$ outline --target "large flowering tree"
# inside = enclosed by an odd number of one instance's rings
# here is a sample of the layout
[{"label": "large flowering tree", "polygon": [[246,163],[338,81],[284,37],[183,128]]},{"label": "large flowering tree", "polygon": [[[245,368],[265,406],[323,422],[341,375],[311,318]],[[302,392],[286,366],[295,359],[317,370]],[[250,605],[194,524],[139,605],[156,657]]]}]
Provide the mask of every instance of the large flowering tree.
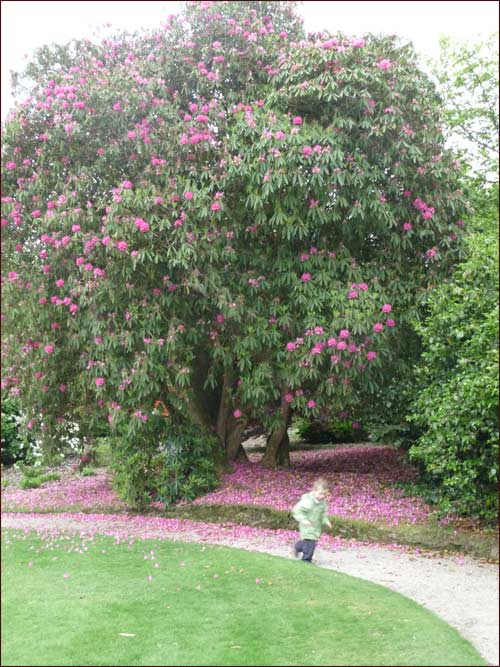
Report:
[{"label": "large flowering tree", "polygon": [[85,428],[93,419],[126,424],[130,438],[147,425],[156,402],[217,433],[223,458],[242,456],[241,437],[249,418],[261,419],[270,433],[264,461],[271,465],[286,458],[286,430],[292,411],[315,416],[356,406],[356,397],[374,391],[414,311],[416,294],[448,272],[457,255],[462,199],[456,184],[457,167],[443,149],[438,97],[428,79],[416,66],[413,49],[390,38],[314,34],[305,38],[292,2],[194,2],[155,32],[42,49],[24,75],[30,96],[17,106],[5,126],[3,140],[3,258],[5,387],[21,401],[31,426],[51,434],[76,420]]}]

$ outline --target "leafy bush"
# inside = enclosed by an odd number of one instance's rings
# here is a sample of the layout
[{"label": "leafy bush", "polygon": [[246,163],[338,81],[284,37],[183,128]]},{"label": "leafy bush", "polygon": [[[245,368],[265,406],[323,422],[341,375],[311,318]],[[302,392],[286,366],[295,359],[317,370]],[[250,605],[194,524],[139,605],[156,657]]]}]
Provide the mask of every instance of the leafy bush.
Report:
[{"label": "leafy bush", "polygon": [[82,477],[90,476],[94,476],[96,473],[95,469],[94,469],[90,467],[86,467],[82,469],[80,473]]},{"label": "leafy bush", "polygon": [[154,424],[150,424],[149,427],[111,439],[112,465],[114,474],[113,486],[123,500],[134,509],[140,511],[146,509],[152,501],[159,500],[167,507],[182,499],[191,499],[213,488],[217,481],[213,459],[214,437],[208,433],[187,425],[169,425],[167,434],[159,428],[155,433]]},{"label": "leafy bush", "polygon": [[56,473],[51,473],[42,475],[40,469],[34,468],[27,468],[24,470],[25,476],[20,483],[20,487],[24,489],[38,488],[46,482],[51,481],[56,481],[60,479],[60,475]]},{"label": "leafy bush", "polygon": [[426,481],[437,488],[437,500],[442,510],[494,520],[498,513],[498,277],[498,240],[493,221],[483,221],[483,231],[472,233],[467,242],[468,259],[457,268],[452,281],[432,291],[428,300],[429,314],[425,321],[415,326],[423,341],[424,350],[417,374],[420,392],[412,407],[411,422],[422,428],[422,434],[410,449],[410,458],[421,466]]},{"label": "leafy bush", "polygon": [[297,418],[294,422],[294,426],[301,438],[313,444],[355,442],[366,439],[367,435],[364,431],[356,427],[356,423],[350,420],[331,419],[326,423],[319,422],[302,418]]},{"label": "leafy bush", "polygon": [[112,445],[113,439],[109,437],[100,437],[95,441],[94,449],[96,464],[99,467],[108,467],[112,465]]},{"label": "leafy bush", "polygon": [[21,419],[21,415],[15,401],[9,397],[2,399],[1,424],[1,456],[3,464],[9,464],[28,459],[32,449],[32,444],[29,438],[23,432],[20,425]]}]

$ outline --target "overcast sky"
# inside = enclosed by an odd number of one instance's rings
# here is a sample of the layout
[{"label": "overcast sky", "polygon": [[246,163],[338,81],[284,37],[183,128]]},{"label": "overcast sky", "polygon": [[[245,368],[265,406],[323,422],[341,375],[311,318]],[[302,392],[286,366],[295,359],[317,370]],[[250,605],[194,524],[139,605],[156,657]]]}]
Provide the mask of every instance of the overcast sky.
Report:
[{"label": "overcast sky", "polygon": [[[428,0],[388,1],[333,0],[329,2],[306,0],[300,10],[307,31],[329,30],[360,36],[365,32],[395,34],[413,41],[416,50],[424,56],[437,57],[439,36],[444,35],[457,39],[470,39],[483,38],[498,30],[499,4],[496,0],[465,0],[452,2]],[[159,26],[168,15],[179,11],[180,2],[158,1],[61,1],[1,0],[1,115],[3,121],[12,105],[10,90],[10,70],[19,71],[36,48],[49,43],[64,43],[75,37],[91,37],[97,27],[109,22],[117,30]]]}]

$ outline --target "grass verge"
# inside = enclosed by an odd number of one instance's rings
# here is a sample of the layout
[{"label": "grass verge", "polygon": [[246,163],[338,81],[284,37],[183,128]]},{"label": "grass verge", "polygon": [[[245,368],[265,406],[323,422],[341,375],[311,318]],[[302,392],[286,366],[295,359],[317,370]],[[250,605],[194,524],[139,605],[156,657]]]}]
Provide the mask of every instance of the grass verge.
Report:
[{"label": "grass verge", "polygon": [[[498,536],[493,530],[490,535],[486,532],[461,531],[449,526],[445,526],[432,519],[425,524],[401,524],[394,526],[354,519],[348,519],[336,516],[329,516],[332,523],[331,534],[363,541],[406,545],[417,548],[440,552],[456,552],[488,560],[498,561]],[[271,529],[296,529],[297,525],[290,513],[263,507],[219,505],[186,505],[161,513],[168,518],[182,518],[210,522],[227,522]]]}]

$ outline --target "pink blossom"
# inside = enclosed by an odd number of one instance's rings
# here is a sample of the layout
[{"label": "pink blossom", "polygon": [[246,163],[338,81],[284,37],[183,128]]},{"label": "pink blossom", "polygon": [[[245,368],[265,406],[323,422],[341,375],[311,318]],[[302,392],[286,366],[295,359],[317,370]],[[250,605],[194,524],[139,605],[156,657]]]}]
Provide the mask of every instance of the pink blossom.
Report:
[{"label": "pink blossom", "polygon": [[349,330],[343,329],[342,329],[339,334],[339,337],[343,339],[345,339],[349,338],[350,334]]},{"label": "pink blossom", "polygon": [[293,116],[292,123],[295,125],[301,125],[303,121],[301,116],[295,116],[294,118]]},{"label": "pink blossom", "polygon": [[405,231],[410,231],[412,228],[412,224],[409,222],[405,222],[403,225],[404,232]]},{"label": "pink blossom", "polygon": [[212,202],[211,209],[213,211],[217,211],[221,209],[221,207],[220,203],[216,202],[214,202],[213,204]]},{"label": "pink blossom", "polygon": [[54,346],[55,345],[49,344],[44,347],[45,354],[51,354],[54,350]]},{"label": "pink blossom", "polygon": [[135,220],[135,224],[139,231],[143,233],[149,231],[149,224],[141,218],[136,218]]},{"label": "pink blossom", "polygon": [[391,327],[389,328],[395,327],[396,323],[394,319],[387,319],[385,323],[387,327]]},{"label": "pink blossom", "polygon": [[377,67],[378,67],[382,70],[386,70],[390,68],[392,66],[392,62],[391,61],[387,59],[383,59],[377,63]]},{"label": "pink blossom", "polygon": [[308,156],[312,154],[313,150],[310,146],[304,146],[302,150],[303,155]]},{"label": "pink blossom", "polygon": [[60,288],[64,286],[65,282],[63,279],[58,279],[55,284],[56,284],[57,287]]},{"label": "pink blossom", "polygon": [[376,334],[377,333],[383,330],[383,328],[384,328],[382,323],[381,323],[378,322],[373,325],[373,330]]},{"label": "pink blossom", "polygon": [[358,292],[354,290],[348,292],[347,297],[349,299],[353,299],[358,298]]},{"label": "pink blossom", "polygon": [[194,195],[193,196],[193,192],[189,191],[188,191],[184,193],[184,198],[187,200],[192,200]]},{"label": "pink blossom", "polygon": [[310,409],[314,409],[312,408],[316,407],[316,402],[312,399],[308,401],[307,406]]},{"label": "pink blossom", "polygon": [[310,281],[312,277],[311,274],[306,272],[307,273],[303,273],[301,277],[301,281],[304,282]]},{"label": "pink blossom", "polygon": [[41,216],[41,211],[37,209],[33,211],[32,211],[31,215],[33,216],[31,217],[37,218]]},{"label": "pink blossom", "polygon": [[389,304],[384,304],[381,309],[382,312],[384,313],[388,313],[392,311],[392,306]]},{"label": "pink blossom", "polygon": [[373,351],[368,351],[367,355],[367,359],[371,361],[372,360],[373,360],[377,357],[377,353]]},{"label": "pink blossom", "polygon": [[121,188],[124,189],[132,189],[133,186],[131,181],[127,180],[126,180],[121,183]]},{"label": "pink blossom", "polygon": [[361,38],[362,39],[356,39],[353,43],[353,47],[356,48],[361,48],[365,46],[365,40]]},{"label": "pink blossom", "polygon": [[428,249],[425,254],[426,254],[426,257],[431,258],[435,257],[436,254],[436,250],[433,246],[433,248]]},{"label": "pink blossom", "polygon": [[95,380],[96,387],[97,386],[103,386],[105,383],[105,379],[102,377],[97,377]]},{"label": "pink blossom", "polygon": [[233,412],[233,416],[237,419],[239,419],[242,415],[243,414],[241,410],[239,409],[235,409]]},{"label": "pink blossom", "polygon": [[293,394],[289,393],[287,393],[284,398],[286,403],[289,404],[293,401]]}]

